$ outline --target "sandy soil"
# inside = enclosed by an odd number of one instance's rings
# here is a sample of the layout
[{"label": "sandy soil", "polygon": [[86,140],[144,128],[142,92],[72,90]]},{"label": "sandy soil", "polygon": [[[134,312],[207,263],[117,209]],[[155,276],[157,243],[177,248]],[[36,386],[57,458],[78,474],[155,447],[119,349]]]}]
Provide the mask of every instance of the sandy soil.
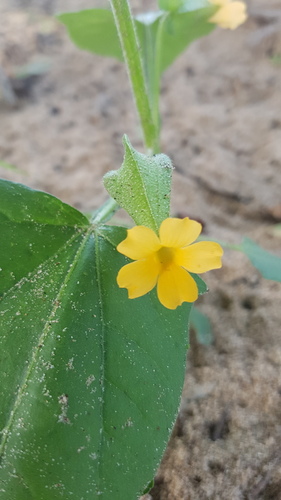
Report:
[{"label": "sandy soil", "polygon": [[[249,2],[250,20],[235,32],[217,30],[207,38],[196,42],[164,75],[162,95],[162,150],[172,158],[175,167],[172,210],[174,214],[188,215],[204,222],[206,234],[228,242],[239,243],[245,234],[266,248],[280,255],[281,232],[274,229],[281,220],[281,58],[281,0],[254,0]],[[281,325],[280,310],[281,284],[264,280],[242,254],[228,250],[225,254],[223,269],[212,273],[206,278],[211,292],[200,299],[199,308],[209,316],[214,330],[214,344],[208,347],[200,345],[192,331],[185,384],[179,417],[152,490],[143,500],[232,500],[281,499]],[[81,210],[93,210],[107,197],[100,178],[105,172],[120,165],[123,154],[121,136],[127,132],[135,148],[142,150],[142,143],[124,67],[119,63],[78,51],[52,16],[54,12],[96,6],[97,1],[51,0],[0,0],[0,42],[1,46],[0,63],[8,75],[12,75],[17,67],[39,58],[50,64],[49,72],[37,79],[32,79],[18,91],[18,105],[14,108],[1,98],[0,105],[1,132],[0,141],[0,160],[16,166],[20,171],[12,172],[0,167],[1,176],[51,193]]]}]

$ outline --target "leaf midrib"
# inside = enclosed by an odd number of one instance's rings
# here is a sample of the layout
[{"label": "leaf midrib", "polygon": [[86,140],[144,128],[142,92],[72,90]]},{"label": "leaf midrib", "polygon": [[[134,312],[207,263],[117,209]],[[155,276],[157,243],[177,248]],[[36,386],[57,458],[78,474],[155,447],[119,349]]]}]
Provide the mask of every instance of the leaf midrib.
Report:
[{"label": "leaf midrib", "polygon": [[99,250],[99,235],[98,230],[94,231],[95,237],[95,249],[96,271],[96,279],[97,283],[99,300],[98,303],[100,316],[101,330],[101,339],[100,343],[101,353],[101,364],[100,362],[101,370],[100,377],[101,395],[100,414],[100,418],[102,430],[100,433],[100,441],[99,445],[100,455],[98,463],[97,480],[97,490],[101,492],[101,469],[103,446],[104,434],[108,434],[104,427],[104,405],[105,407],[104,397],[105,385],[104,387],[105,375],[105,324],[103,306],[103,301],[101,279]]},{"label": "leaf midrib", "polygon": [[156,233],[158,229],[157,225],[157,222],[154,216],[151,206],[149,202],[149,198],[147,193],[145,184],[139,169],[138,166],[138,162],[135,157],[134,153],[128,143],[126,143],[127,146],[130,152],[131,157],[133,161],[134,168],[140,180],[142,186],[146,203],[148,207],[148,210],[152,219],[154,227],[153,228],[153,229]]}]

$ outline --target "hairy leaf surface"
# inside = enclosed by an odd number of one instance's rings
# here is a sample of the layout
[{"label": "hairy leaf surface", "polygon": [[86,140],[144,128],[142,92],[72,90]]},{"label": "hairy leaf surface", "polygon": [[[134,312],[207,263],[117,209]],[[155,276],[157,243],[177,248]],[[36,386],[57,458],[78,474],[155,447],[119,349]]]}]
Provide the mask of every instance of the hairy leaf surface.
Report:
[{"label": "hairy leaf surface", "polygon": [[108,172],[104,177],[104,185],[111,196],[116,200],[118,204],[128,212],[137,225],[144,225],[157,232],[162,221],[169,217],[172,168],[171,160],[165,154],[160,154],[149,157],[136,151],[132,146],[125,135],[124,140],[125,154],[122,166],[119,170]]},{"label": "hairy leaf surface", "polygon": [[2,180],[0,187],[0,226],[3,245],[0,250],[2,296],[0,300],[0,350],[1,384],[0,391],[1,431],[0,500],[58,500],[62,498],[90,500],[102,498],[106,500],[130,500],[137,497],[151,479],[160,460],[177,412],[184,375],[188,318],[191,305],[185,304],[173,312],[162,307],[154,292],[136,300],[128,300],[126,291],[119,289],[116,283],[117,272],[128,260],[116,251],[116,245],[127,235],[124,228],[91,225],[83,215],[51,196]]}]

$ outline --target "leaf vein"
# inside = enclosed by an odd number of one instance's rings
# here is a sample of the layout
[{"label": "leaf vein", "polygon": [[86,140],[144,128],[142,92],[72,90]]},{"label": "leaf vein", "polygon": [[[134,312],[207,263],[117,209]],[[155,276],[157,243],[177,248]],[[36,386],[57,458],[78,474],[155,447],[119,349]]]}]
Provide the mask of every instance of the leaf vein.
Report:
[{"label": "leaf vein", "polygon": [[[19,408],[27,386],[29,380],[36,365],[38,354],[39,356],[39,350],[34,350],[33,354],[25,371],[25,375],[18,389],[13,405],[13,407],[10,412],[10,416],[5,427],[2,429],[2,441],[0,445],[0,456],[4,455],[6,447],[8,443],[10,431],[15,420],[17,411]],[[49,323],[55,315],[60,303],[60,299],[68,283],[77,263],[90,235],[92,228],[90,227],[84,236],[84,238],[75,255],[72,262],[70,263],[64,279],[53,303],[53,307],[48,317],[45,322],[45,324],[38,340],[38,345],[43,344],[48,334],[49,328]]]}]

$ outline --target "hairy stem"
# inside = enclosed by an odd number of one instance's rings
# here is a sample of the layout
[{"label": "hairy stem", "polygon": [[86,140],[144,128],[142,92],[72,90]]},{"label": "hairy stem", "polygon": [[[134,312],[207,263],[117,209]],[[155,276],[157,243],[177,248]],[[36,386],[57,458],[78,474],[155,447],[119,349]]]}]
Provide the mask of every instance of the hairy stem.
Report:
[{"label": "hairy stem", "polygon": [[96,210],[91,219],[91,223],[95,224],[99,224],[99,223],[108,221],[117,210],[118,210],[119,206],[115,200],[113,198],[109,198],[100,208]]},{"label": "hairy stem", "polygon": [[124,58],[132,87],[134,97],[140,120],[144,138],[144,143],[150,154],[153,154],[158,151],[158,135],[157,126],[154,122],[150,105],[144,74],[139,44],[137,38],[135,27],[128,0],[110,0],[111,5],[123,53]]}]

